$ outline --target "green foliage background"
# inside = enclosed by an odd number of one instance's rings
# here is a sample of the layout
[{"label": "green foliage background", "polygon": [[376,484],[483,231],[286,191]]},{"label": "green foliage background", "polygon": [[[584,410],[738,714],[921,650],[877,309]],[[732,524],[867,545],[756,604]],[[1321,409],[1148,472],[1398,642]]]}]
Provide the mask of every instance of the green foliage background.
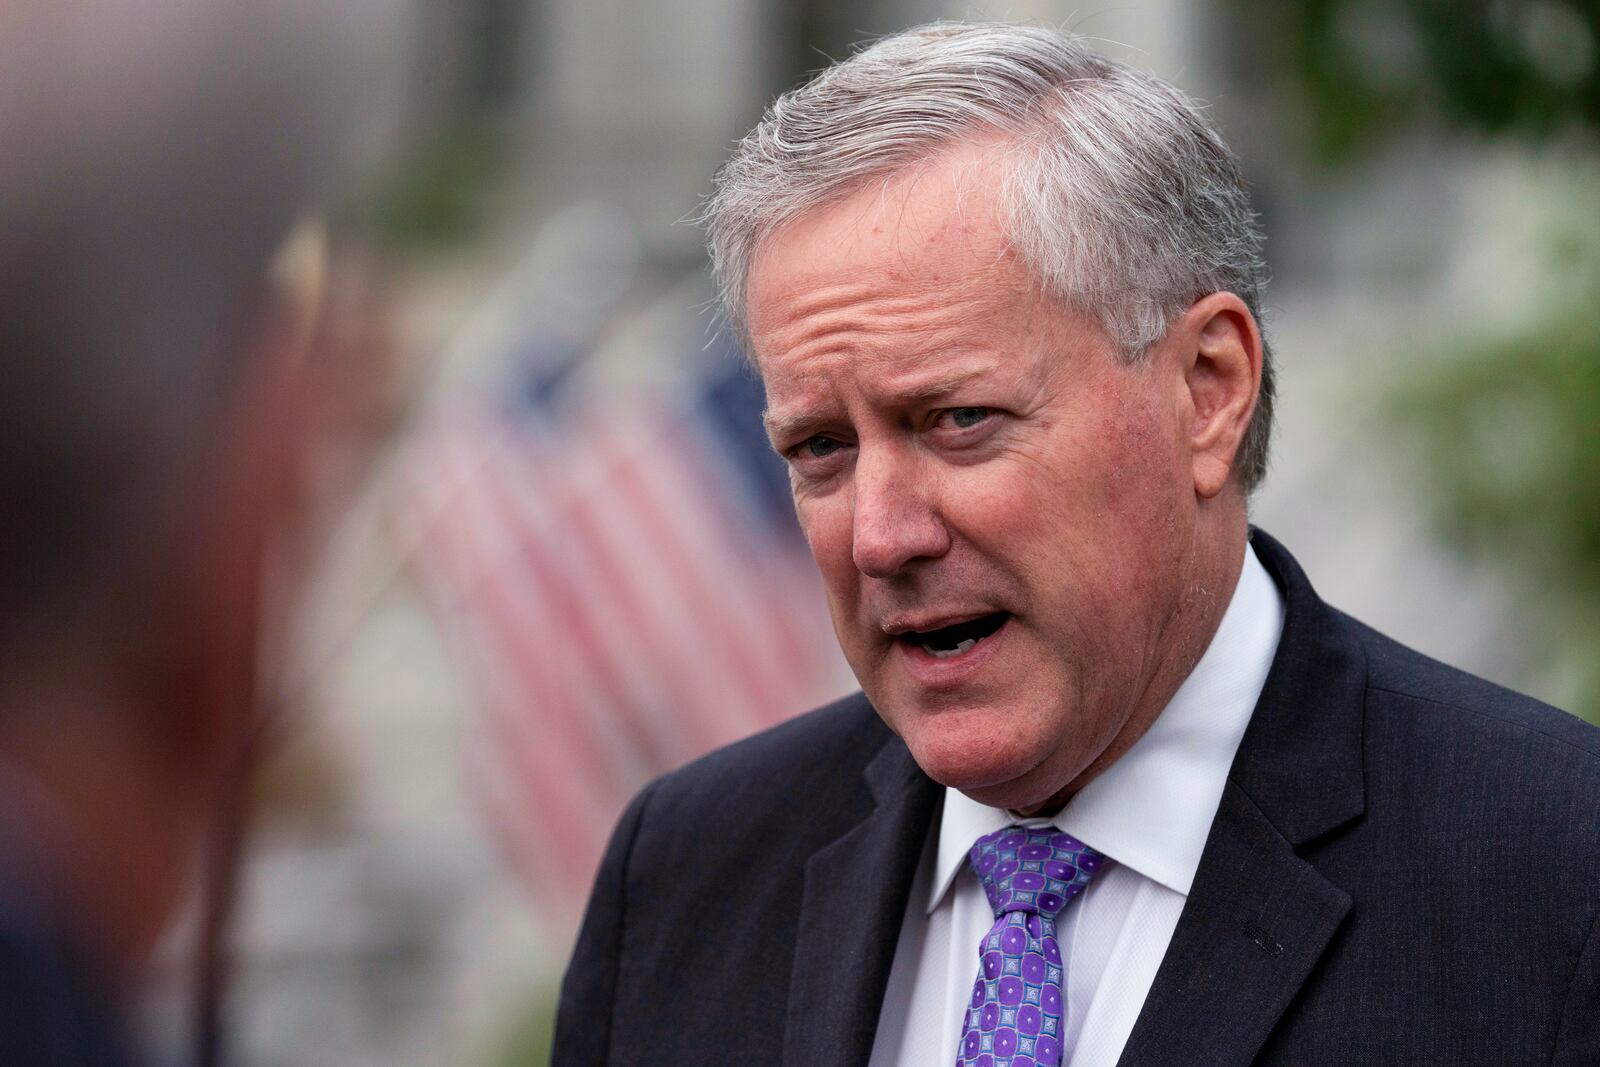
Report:
[{"label": "green foliage background", "polygon": [[1414,121],[1438,120],[1490,134],[1546,137],[1600,125],[1600,78],[1594,58],[1600,36],[1600,2],[1583,0],[1281,0],[1276,5],[1247,5],[1256,18],[1264,10],[1276,10],[1277,33],[1296,80],[1305,90],[1313,139],[1322,152],[1335,158],[1369,148],[1376,138]]},{"label": "green foliage background", "polygon": [[1308,151],[1332,165],[1354,159],[1408,128],[1424,123],[1485,140],[1512,140],[1568,173],[1557,202],[1546,205],[1550,232],[1530,234],[1542,260],[1541,285],[1524,324],[1484,333],[1484,324],[1464,322],[1449,352],[1420,354],[1392,397],[1391,411],[1417,448],[1437,525],[1448,541],[1479,561],[1509,571],[1526,593],[1525,617],[1505,620],[1504,631],[1534,650],[1527,688],[1600,724],[1600,0],[1390,0],[1283,0],[1271,6],[1238,4],[1240,16],[1268,20],[1268,39],[1297,94]]}]

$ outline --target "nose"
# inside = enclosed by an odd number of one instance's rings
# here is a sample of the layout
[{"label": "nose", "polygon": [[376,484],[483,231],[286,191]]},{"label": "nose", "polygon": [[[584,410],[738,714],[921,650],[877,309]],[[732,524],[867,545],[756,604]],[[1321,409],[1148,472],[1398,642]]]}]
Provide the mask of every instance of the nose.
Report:
[{"label": "nose", "polygon": [[916,457],[901,454],[893,446],[874,449],[862,448],[854,466],[853,559],[859,571],[870,577],[884,579],[894,576],[915,559],[942,557],[950,548],[950,534],[933,503],[934,495]]}]

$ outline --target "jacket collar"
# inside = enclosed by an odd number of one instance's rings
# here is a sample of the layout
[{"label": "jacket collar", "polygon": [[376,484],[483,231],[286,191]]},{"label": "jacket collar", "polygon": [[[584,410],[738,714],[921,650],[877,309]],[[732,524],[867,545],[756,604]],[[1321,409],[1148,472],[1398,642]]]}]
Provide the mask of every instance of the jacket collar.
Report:
[{"label": "jacket collar", "polygon": [[892,735],[864,770],[865,796],[858,820],[848,832],[812,855],[806,864],[787,1012],[783,1061],[784,1067],[808,1067],[815,1064],[865,1065],[869,1059],[901,925],[929,825],[936,816],[941,790],[915,763],[903,741]]},{"label": "jacket collar", "polygon": [[1365,659],[1349,619],[1320,600],[1300,567],[1283,546],[1257,529],[1251,535],[1257,553],[1285,594],[1285,624],[1276,657],[1229,775],[1289,843],[1297,848],[1362,815],[1366,806],[1363,755]]},{"label": "jacket collar", "polygon": [[1299,853],[1305,846],[1362,816],[1365,806],[1363,755],[1365,660],[1349,620],[1320,601],[1302,571],[1281,544],[1255,530],[1252,544],[1285,596],[1285,624],[1274,663],[1231,770],[1187,904],[1120,1062],[1125,1067],[1179,1062],[1242,1066],[1251,1062],[1335,936],[1352,902]]}]

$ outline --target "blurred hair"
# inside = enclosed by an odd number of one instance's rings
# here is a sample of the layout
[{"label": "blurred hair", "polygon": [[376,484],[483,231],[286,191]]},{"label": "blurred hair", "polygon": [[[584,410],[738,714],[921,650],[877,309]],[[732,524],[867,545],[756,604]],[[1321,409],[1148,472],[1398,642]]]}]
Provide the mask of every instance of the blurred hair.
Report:
[{"label": "blurred hair", "polygon": [[0,655],[95,628],[144,627],[160,606],[144,599],[157,557],[168,545],[236,389],[274,250],[351,158],[336,149],[349,130],[374,56],[370,12],[390,4],[281,0],[103,0],[90,4],[19,0],[0,6],[0,378],[0,490],[10,515],[0,534]]},{"label": "blurred hair", "polygon": [[[742,341],[748,342],[745,300],[748,270],[758,245],[772,232],[806,213],[850,196],[869,180],[915,166],[964,141],[1000,135],[1009,165],[999,197],[1013,245],[1050,294],[1097,317],[1129,361],[1137,361],[1195,299],[1219,290],[1237,294],[1260,323],[1266,270],[1261,254],[1262,239],[1235,156],[1194,103],[1164,82],[1096,54],[1079,39],[1042,28],[995,23],[936,23],[884,38],[776,100],[722,168],[704,216],[712,265],[728,321]],[[1272,361],[1265,345],[1258,404],[1235,466],[1244,489],[1254,489],[1265,473],[1274,394]]]}]

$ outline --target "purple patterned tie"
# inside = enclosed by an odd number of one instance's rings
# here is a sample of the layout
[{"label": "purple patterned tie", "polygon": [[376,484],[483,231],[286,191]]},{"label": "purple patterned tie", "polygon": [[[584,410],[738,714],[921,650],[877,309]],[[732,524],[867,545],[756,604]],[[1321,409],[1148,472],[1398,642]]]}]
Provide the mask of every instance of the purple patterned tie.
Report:
[{"label": "purple patterned tie", "polygon": [[1032,828],[1011,826],[980,838],[969,852],[969,860],[981,880],[997,920],[980,946],[981,970],[975,983],[956,1064],[960,1067],[1053,1067],[1062,1063],[1065,1008],[1063,998],[1063,962],[1055,936],[1056,918],[1101,866],[1102,855],[1075,838],[1052,827]]}]

